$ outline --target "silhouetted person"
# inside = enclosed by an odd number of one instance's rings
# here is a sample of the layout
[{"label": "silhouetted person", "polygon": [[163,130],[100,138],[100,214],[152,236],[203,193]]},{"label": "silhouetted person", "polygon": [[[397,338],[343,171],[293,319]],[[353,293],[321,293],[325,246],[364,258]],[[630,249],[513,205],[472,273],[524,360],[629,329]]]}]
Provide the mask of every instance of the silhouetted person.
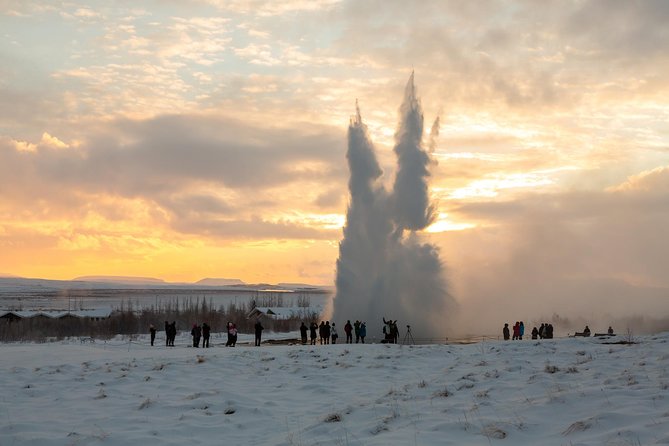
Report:
[{"label": "silhouetted person", "polygon": [[318,329],[318,325],[315,321],[310,324],[310,333],[311,345],[316,345],[317,333]]},{"label": "silhouetted person", "polygon": [[510,331],[508,325],[508,323],[505,323],[503,329],[503,336],[504,340],[509,340],[510,336]]},{"label": "silhouetted person", "polygon": [[524,325],[523,321],[520,321],[519,326],[519,340],[522,340],[524,333]]},{"label": "silhouetted person", "polygon": [[610,336],[614,335],[614,331],[610,325],[608,328],[607,334],[608,332],[608,335],[612,335]]},{"label": "silhouetted person", "polygon": [[586,325],[583,331],[583,335],[586,337],[589,337],[591,333],[591,332],[588,326]]},{"label": "silhouetted person", "polygon": [[320,345],[323,345],[324,343],[325,331],[325,325],[324,321],[321,321],[321,322],[318,329]]},{"label": "silhouetted person", "polygon": [[209,343],[211,327],[205,322],[202,325],[202,334],[203,338],[202,345],[203,348],[209,348]]},{"label": "silhouetted person", "polygon": [[259,319],[258,319],[254,326],[255,332],[255,346],[260,346],[261,342],[261,340],[262,332],[264,328],[261,323]]},{"label": "silhouetted person", "polygon": [[338,337],[338,335],[336,327],[334,321],[331,326],[331,336],[332,344],[336,344]]},{"label": "silhouetted person", "polygon": [[350,322],[350,320],[347,320],[347,322],[344,327],[344,329],[346,337],[346,343],[352,343],[352,332],[353,328]]},{"label": "silhouetted person", "polygon": [[354,324],[354,330],[356,341],[354,342],[359,343],[360,339],[360,321],[356,320]]},{"label": "silhouetted person", "polygon": [[174,345],[175,339],[177,334],[176,321],[172,321],[172,323],[168,325],[169,337],[169,344],[167,345],[174,347]]},{"label": "silhouetted person", "polygon": [[307,342],[307,335],[308,327],[302,321],[300,328],[301,340],[303,345],[305,345]]},{"label": "silhouetted person", "polygon": [[535,325],[531,333],[532,339],[536,340],[537,338],[538,340],[539,332],[539,331]]},{"label": "silhouetted person", "polygon": [[150,332],[150,340],[151,346],[154,346],[154,343],[156,335],[156,328],[151,324],[149,328]]},{"label": "silhouetted person", "polygon": [[323,329],[324,335],[324,340],[325,344],[330,344],[331,327],[329,321],[326,321],[326,323]]},{"label": "silhouetted person", "polygon": [[194,323],[191,333],[193,340],[193,347],[198,348],[199,348],[200,341],[202,332],[201,327]]}]

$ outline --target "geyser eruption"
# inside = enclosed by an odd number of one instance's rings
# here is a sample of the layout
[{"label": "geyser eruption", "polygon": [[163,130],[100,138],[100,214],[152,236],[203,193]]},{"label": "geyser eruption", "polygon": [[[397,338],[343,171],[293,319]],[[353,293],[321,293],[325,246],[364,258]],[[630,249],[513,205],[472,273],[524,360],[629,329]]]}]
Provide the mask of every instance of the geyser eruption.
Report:
[{"label": "geyser eruption", "polygon": [[343,239],[340,243],[336,275],[336,293],[334,301],[334,319],[342,325],[347,320],[366,321],[369,335],[378,337],[382,326],[382,317],[397,319],[401,328],[410,324],[416,337],[431,337],[443,335],[448,331],[447,318],[455,308],[455,302],[448,293],[438,250],[434,245],[422,242],[416,231],[426,228],[434,218],[434,209],[429,200],[428,184],[430,157],[422,145],[423,129],[423,115],[416,93],[412,73],[405,90],[394,150],[397,157],[397,172],[392,191],[388,192],[380,181],[382,171],[377,161],[374,148],[356,102],[356,115],[350,120],[347,157],[350,171],[349,189],[351,195]]}]

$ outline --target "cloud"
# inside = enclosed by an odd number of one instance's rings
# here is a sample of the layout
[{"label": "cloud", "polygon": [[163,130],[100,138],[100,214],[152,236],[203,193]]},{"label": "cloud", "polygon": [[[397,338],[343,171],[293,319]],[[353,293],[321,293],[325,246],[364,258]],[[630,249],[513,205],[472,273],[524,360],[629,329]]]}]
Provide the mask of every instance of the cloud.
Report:
[{"label": "cloud", "polygon": [[[318,185],[321,181],[345,183],[345,176],[340,166],[343,155],[343,139],[336,129],[305,124],[294,128],[260,128],[233,120],[188,116],[167,116],[147,121],[118,121],[94,134],[75,148],[46,132],[38,143],[3,139],[0,144],[3,162],[0,167],[2,199],[6,206],[19,206],[23,203],[49,203],[50,212],[72,218],[99,203],[102,197],[114,197],[151,203],[170,215],[169,220],[176,230],[223,235],[229,229],[231,234],[252,237],[296,237],[300,226],[294,222],[271,222],[271,217],[286,208],[298,193],[305,197],[305,183],[313,196],[312,203],[323,194]],[[299,238],[312,236],[323,238],[323,232],[306,230]],[[199,218],[217,221],[212,227],[196,224]],[[265,222],[252,216],[259,212],[269,214]],[[318,206],[306,201],[302,206],[305,211]]]}]

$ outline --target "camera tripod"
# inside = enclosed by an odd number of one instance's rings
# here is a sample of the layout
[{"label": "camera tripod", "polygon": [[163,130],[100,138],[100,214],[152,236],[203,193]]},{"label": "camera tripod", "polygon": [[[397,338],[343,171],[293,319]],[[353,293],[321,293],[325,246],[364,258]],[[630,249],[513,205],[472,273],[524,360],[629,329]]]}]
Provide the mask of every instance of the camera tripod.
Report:
[{"label": "camera tripod", "polygon": [[407,325],[407,330],[402,343],[403,345],[409,343],[409,340],[412,345],[415,345],[415,341],[413,337],[410,325]]}]

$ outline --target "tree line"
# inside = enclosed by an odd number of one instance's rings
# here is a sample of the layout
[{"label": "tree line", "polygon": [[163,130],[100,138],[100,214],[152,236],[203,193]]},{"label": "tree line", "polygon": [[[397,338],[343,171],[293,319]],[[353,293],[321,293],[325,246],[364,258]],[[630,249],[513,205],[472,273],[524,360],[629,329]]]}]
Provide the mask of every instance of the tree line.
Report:
[{"label": "tree line", "polygon": [[[150,325],[154,325],[158,331],[164,330],[164,321],[175,322],[179,331],[189,331],[194,323],[201,324],[205,322],[212,327],[212,332],[224,332],[228,321],[234,322],[241,333],[253,333],[256,317],[248,318],[251,310],[257,306],[280,307],[284,304],[282,299],[273,298],[252,300],[247,303],[232,302],[227,305],[213,306],[210,300],[197,298],[188,298],[183,300],[179,299],[145,307],[134,306],[131,300],[123,300],[118,308],[114,309],[109,318],[96,321],[88,318],[67,317],[62,319],[53,319],[46,317],[25,318],[16,321],[0,320],[0,342],[21,341],[45,342],[51,340],[59,340],[69,337],[89,337],[99,339],[110,339],[117,335],[130,335],[148,333]],[[309,306],[309,301],[302,299],[298,304],[298,310],[292,313],[290,317],[283,319],[262,316],[262,324],[269,331],[282,332],[297,331],[302,321],[318,320],[319,313]]]}]

